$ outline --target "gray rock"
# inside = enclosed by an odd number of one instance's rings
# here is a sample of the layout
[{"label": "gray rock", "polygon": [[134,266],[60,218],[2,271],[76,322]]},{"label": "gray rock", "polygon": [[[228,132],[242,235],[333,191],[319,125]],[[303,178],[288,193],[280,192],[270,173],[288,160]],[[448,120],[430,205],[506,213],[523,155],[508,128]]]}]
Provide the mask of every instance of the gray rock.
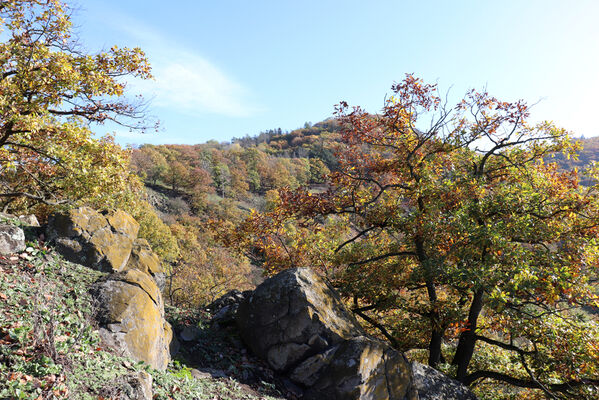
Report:
[{"label": "gray rock", "polygon": [[411,380],[411,367],[403,354],[391,348],[388,344],[368,336],[331,287],[312,270],[301,268],[287,270],[263,282],[253,293],[240,303],[236,316],[236,321],[242,338],[254,353],[265,359],[272,368],[280,373],[307,399],[348,400],[394,400],[417,399]]},{"label": "gray rock", "polygon": [[[326,398],[334,399],[402,400],[410,397],[411,385],[411,369],[409,363],[402,354],[393,349],[385,343],[369,337],[356,337],[341,343],[332,355],[328,356],[329,362],[320,368],[316,374],[318,377],[306,392],[304,398],[314,400]],[[298,371],[294,371],[297,377]]]},{"label": "gray rock", "polygon": [[22,215],[18,216],[19,221],[20,221],[24,224],[33,227],[40,227],[40,226],[39,222],[36,216],[32,214],[28,214],[30,215]]},{"label": "gray rock", "polygon": [[[325,349],[310,345],[312,337],[318,336],[328,344],[333,345],[356,336],[363,336],[365,333],[354,317],[346,308],[332,288],[313,271],[306,268],[286,270],[260,284],[253,293],[239,305],[236,318],[241,337],[254,353],[266,357],[272,350],[290,344],[307,346],[294,348],[294,355],[285,362],[279,358],[276,365],[270,364],[274,369],[282,371],[291,367],[299,361]],[[302,354],[297,353],[299,348],[304,349]]]},{"label": "gray rock", "polygon": [[126,393],[126,396],[131,400],[153,400],[152,381],[153,381],[152,376],[148,373],[144,371],[141,371],[130,375],[128,381],[130,389],[131,388],[129,393]]},{"label": "gray rock", "polygon": [[227,293],[216,300],[206,307],[207,310],[213,314],[211,321],[212,326],[218,327],[234,325],[236,316],[240,303],[245,300],[245,298],[251,294],[251,291],[240,292],[239,290],[232,290]]},{"label": "gray rock", "polygon": [[193,341],[197,341],[199,338],[201,333],[200,329],[196,326],[186,326],[180,333],[179,335],[182,340],[188,342]]},{"label": "gray rock", "polygon": [[431,367],[417,362],[412,362],[412,370],[414,386],[418,393],[420,400],[477,400],[477,397],[466,387],[456,380],[452,379]]},{"label": "gray rock", "polygon": [[26,249],[25,242],[25,237],[24,233],[22,229],[16,226],[8,224],[0,224],[0,254],[5,255],[11,254],[24,251]]}]

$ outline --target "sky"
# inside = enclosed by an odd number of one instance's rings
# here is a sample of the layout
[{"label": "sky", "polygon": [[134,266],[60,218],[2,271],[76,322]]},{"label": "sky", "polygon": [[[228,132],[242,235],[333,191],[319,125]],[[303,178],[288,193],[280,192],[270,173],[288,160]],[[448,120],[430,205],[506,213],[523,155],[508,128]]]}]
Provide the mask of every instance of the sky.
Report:
[{"label": "sky", "polygon": [[450,98],[458,99],[469,89],[485,89],[491,94],[505,101],[525,100],[533,106],[533,120],[550,120],[580,136],[599,136],[597,124],[599,83],[599,0],[510,0],[494,1],[466,0],[358,1],[210,0],[78,0],[74,21],[81,41],[91,53],[115,45],[143,48],[153,68],[154,81],[129,81],[130,94],[142,93],[150,102],[148,113],[160,121],[159,132],[141,134],[113,126],[95,127],[97,134],[114,132],[120,144],[202,143],[212,139],[221,142],[275,128],[292,131],[308,122],[316,123],[332,116],[335,104],[345,101],[374,113],[380,111],[393,83],[401,81],[406,73],[412,73],[430,83],[438,83],[441,93],[450,92]]}]

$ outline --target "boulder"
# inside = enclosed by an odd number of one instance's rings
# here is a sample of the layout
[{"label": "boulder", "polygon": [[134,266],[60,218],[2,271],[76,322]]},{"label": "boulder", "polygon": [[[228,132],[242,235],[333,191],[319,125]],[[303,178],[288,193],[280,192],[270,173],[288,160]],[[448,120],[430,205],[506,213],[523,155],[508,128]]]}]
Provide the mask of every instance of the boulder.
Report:
[{"label": "boulder", "polygon": [[312,374],[302,376],[300,370],[306,371],[302,364],[292,373],[292,378],[298,382],[300,376],[303,384],[308,378],[309,388],[304,395],[305,399],[340,399],[401,400],[415,396],[412,390],[410,365],[403,355],[385,343],[372,338],[364,337],[358,337],[342,342],[328,357],[330,362],[323,364],[320,370],[312,366]]},{"label": "boulder", "polygon": [[275,370],[284,371],[304,359],[344,340],[366,334],[353,316],[345,307],[333,289],[310,268],[298,268],[284,271],[260,284],[252,294],[239,305],[236,317],[236,322],[243,340],[255,354],[265,355]]},{"label": "boulder", "polygon": [[156,284],[150,276],[136,269],[131,269],[123,272],[113,274],[95,284],[91,291],[97,303],[97,312],[96,317],[100,325],[99,333],[105,345],[115,350],[120,354],[137,360],[146,362],[156,369],[164,370],[170,359],[169,347],[172,339],[172,331],[170,326],[164,318],[164,310],[162,296]]},{"label": "boulder", "polygon": [[144,371],[139,371],[120,376],[113,380],[106,383],[106,385],[99,390],[98,398],[103,399],[136,400],[153,400],[152,382],[153,380],[151,375]]},{"label": "boulder", "polygon": [[128,214],[120,210],[100,213],[88,207],[81,207],[64,213],[56,213],[51,215],[48,220],[47,233],[47,239],[55,242],[56,248],[66,259],[98,270],[110,272],[121,272],[127,264],[139,229],[139,224]]},{"label": "boulder", "polygon": [[25,242],[25,237],[24,233],[22,229],[16,226],[9,224],[0,224],[0,255],[6,255],[23,251],[26,249]]},{"label": "boulder", "polygon": [[137,238],[134,242],[129,259],[124,269],[136,269],[152,276],[156,282],[161,291],[165,288],[165,276],[163,267],[158,256],[153,251],[146,239]]},{"label": "boulder", "polygon": [[417,399],[411,380],[411,367],[404,355],[378,339],[368,337],[353,315],[345,306],[332,287],[309,268],[289,269],[265,281],[240,303],[235,319],[242,338],[254,353],[265,359],[272,368],[287,378],[303,392],[303,397],[307,399],[350,400],[366,399],[373,400],[392,400]]},{"label": "boulder", "polygon": [[412,362],[412,370],[414,386],[417,391],[420,400],[477,400],[477,397],[466,387],[456,380],[452,379],[431,367],[417,362]]}]

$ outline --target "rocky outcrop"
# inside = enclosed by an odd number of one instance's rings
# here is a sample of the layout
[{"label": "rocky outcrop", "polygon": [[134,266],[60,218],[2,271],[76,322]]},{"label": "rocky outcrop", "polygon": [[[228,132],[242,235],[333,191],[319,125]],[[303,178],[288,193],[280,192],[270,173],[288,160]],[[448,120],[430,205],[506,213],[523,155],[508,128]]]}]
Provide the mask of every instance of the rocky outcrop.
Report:
[{"label": "rocky outcrop", "polygon": [[448,377],[435,369],[431,367],[417,362],[412,362],[412,368],[413,380],[415,388],[417,389],[420,400],[477,400],[477,397],[466,387],[459,382]]},{"label": "rocky outcrop", "polygon": [[16,226],[9,224],[0,224],[0,255],[6,255],[10,254],[24,251],[26,247],[25,244],[25,237],[24,233],[22,229]]},{"label": "rocky outcrop", "polygon": [[112,348],[122,355],[147,362],[154,368],[161,370],[165,369],[170,359],[169,347],[172,337],[172,331],[170,326],[164,318],[164,308],[161,293],[153,279],[147,274],[136,269],[130,269],[123,272],[112,274],[102,281],[95,284],[91,292],[97,302],[98,309],[96,317],[100,324],[100,335],[104,344]]},{"label": "rocky outcrop", "polygon": [[136,269],[152,276],[156,282],[161,291],[165,288],[165,273],[159,258],[153,251],[146,239],[137,238],[134,242],[129,259],[124,269]]},{"label": "rocky outcrop", "polygon": [[304,399],[350,400],[354,399],[387,400],[418,399],[413,387],[410,364],[403,355],[383,342],[367,336],[352,314],[348,311],[333,289],[310,269],[300,268],[287,270],[261,284],[253,293],[240,303],[236,318],[241,337],[254,353],[263,357],[273,369],[286,376],[302,390]]},{"label": "rocky outcrop", "polygon": [[112,348],[122,355],[146,362],[156,369],[165,369],[170,359],[169,347],[171,343],[172,333],[171,326],[164,320],[164,307],[160,288],[156,282],[164,282],[164,273],[160,261],[146,240],[137,238],[139,224],[128,214],[120,210],[101,213],[86,206],[63,213],[57,213],[50,216],[46,230],[48,240],[53,241],[57,250],[68,260],[99,270],[113,273],[105,279],[95,284],[91,291],[97,303],[98,310],[96,316],[100,324],[99,332],[104,344]]},{"label": "rocky outcrop", "polygon": [[98,270],[110,272],[121,272],[127,264],[139,229],[139,224],[128,214],[120,210],[109,212],[101,213],[88,207],[81,207],[62,213],[55,213],[49,217],[47,229],[47,239],[54,242],[57,249],[63,256],[69,260]]}]

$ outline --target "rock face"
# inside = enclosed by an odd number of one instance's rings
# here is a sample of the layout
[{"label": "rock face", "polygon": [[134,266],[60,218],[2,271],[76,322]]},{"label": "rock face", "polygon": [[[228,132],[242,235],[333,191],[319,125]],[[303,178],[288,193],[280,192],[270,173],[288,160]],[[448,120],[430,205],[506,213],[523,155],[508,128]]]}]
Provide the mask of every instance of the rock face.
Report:
[{"label": "rock face", "polygon": [[265,358],[273,369],[287,376],[292,382],[301,387],[305,399],[350,400],[354,399],[387,400],[418,399],[412,385],[411,366],[404,356],[381,341],[368,337],[354,317],[346,308],[332,288],[310,269],[301,268],[287,270],[261,284],[253,293],[240,303],[236,318],[241,337],[254,353]]},{"label": "rock face", "polygon": [[18,252],[24,251],[26,247],[25,244],[25,237],[24,233],[22,229],[13,225],[7,224],[0,224],[0,254],[6,255]]},{"label": "rock face", "polygon": [[466,387],[459,382],[448,377],[431,367],[416,362],[412,362],[412,369],[414,385],[418,392],[419,400],[477,400],[477,397]]},{"label": "rock face", "polygon": [[156,369],[164,370],[170,359],[169,347],[172,337],[172,331],[170,326],[164,318],[164,310],[162,296],[153,279],[147,274],[135,269],[130,269],[123,272],[112,274],[106,280],[96,283],[91,291],[98,304],[97,318],[100,324],[100,335],[104,343],[121,354],[137,360],[143,360]]},{"label": "rock face", "polygon": [[158,256],[154,253],[146,239],[138,238],[134,241],[130,256],[125,269],[136,269],[152,276],[156,282],[161,292],[164,288],[165,284],[165,275],[164,270]]},{"label": "rock face", "polygon": [[112,272],[121,272],[127,264],[139,229],[139,224],[128,214],[119,210],[108,213],[100,213],[88,207],[81,207],[64,213],[52,214],[48,220],[47,233],[47,240],[54,241],[58,251],[68,260],[103,271]]}]

